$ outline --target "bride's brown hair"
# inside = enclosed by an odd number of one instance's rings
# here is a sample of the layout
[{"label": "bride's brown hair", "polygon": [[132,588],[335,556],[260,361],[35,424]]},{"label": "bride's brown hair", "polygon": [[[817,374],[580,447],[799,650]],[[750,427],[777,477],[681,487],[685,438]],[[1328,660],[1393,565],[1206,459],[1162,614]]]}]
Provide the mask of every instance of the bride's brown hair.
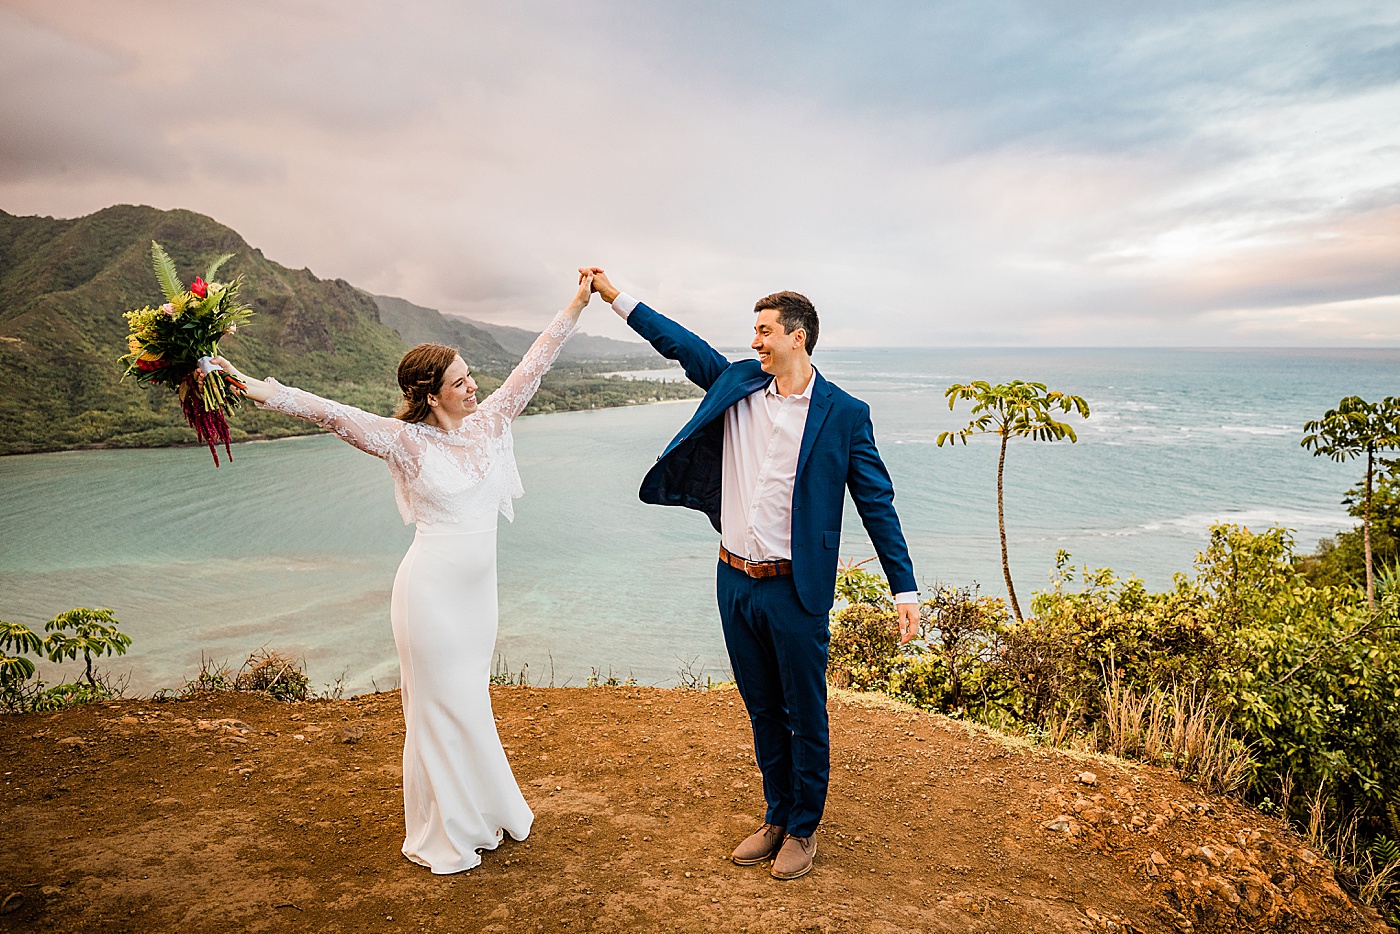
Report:
[{"label": "bride's brown hair", "polygon": [[405,354],[398,366],[397,377],[404,399],[393,417],[412,423],[424,421],[432,411],[427,396],[440,393],[445,372],[458,356],[458,351],[454,348],[440,344],[424,343],[418,345]]}]

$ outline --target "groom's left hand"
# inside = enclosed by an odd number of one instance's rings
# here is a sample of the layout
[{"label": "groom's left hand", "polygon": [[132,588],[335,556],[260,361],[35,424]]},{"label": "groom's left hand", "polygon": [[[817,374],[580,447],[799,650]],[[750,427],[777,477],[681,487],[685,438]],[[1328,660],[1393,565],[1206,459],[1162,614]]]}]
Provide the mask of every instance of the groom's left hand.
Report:
[{"label": "groom's left hand", "polygon": [[905,645],[918,635],[920,622],[920,614],[918,605],[913,603],[901,603],[896,606],[899,616],[900,644]]}]

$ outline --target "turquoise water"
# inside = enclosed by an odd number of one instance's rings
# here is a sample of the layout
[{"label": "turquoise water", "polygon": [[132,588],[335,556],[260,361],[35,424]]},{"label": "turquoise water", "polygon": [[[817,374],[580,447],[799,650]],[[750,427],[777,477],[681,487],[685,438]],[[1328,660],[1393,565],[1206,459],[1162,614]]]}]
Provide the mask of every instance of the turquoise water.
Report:
[{"label": "turquoise water", "polygon": [[[1074,443],[1014,442],[1008,455],[1006,495],[1012,569],[1024,605],[1047,580],[1058,548],[1072,551],[1077,562],[1135,573],[1156,587],[1190,567],[1212,521],[1292,527],[1304,548],[1350,523],[1338,501],[1359,470],[1312,456],[1300,448],[1301,425],[1352,392],[1371,398],[1400,392],[1400,351],[919,350],[819,351],[816,363],[830,379],[869,402],[920,581],[979,582],[987,593],[1003,592],[995,517],[995,444],[989,439],[956,448],[935,447],[937,432],[959,426],[966,409],[950,414],[941,392],[951,382],[1024,378],[1086,396],[1094,411]],[[325,435],[236,447],[234,463],[216,470],[202,450],[104,451],[0,458],[0,618],[36,624],[74,605],[112,606],[135,641],[129,655],[112,663],[140,692],[174,684],[196,671],[202,654],[235,663],[262,644],[303,655],[318,686],[343,675],[350,691],[397,685],[397,665],[387,619],[394,571],[413,534],[397,517],[388,473],[379,462]],[[701,514],[640,505],[635,489],[654,457],[695,408],[688,402],[525,418],[516,424],[517,453],[528,493],[500,534],[502,627],[497,649],[513,671],[526,664],[532,678],[581,684],[592,668],[672,683],[681,659],[720,677],[728,673],[713,597],[715,535]],[[860,559],[872,554],[853,509],[848,509],[842,554]]]}]

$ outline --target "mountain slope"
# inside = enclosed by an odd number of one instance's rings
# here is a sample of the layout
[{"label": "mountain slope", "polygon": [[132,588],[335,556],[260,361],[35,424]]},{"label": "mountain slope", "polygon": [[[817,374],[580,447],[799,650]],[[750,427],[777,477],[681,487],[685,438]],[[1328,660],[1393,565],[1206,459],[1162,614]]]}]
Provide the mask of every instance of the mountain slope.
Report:
[{"label": "mountain slope", "polygon": [[[252,373],[272,374],[313,391],[332,392],[341,400],[383,412],[394,400],[393,371],[403,346],[392,330],[380,323],[374,301],[342,280],[320,280],[308,270],[291,270],[268,260],[234,231],[195,212],[120,205],[72,221],[0,214],[0,454],[98,444],[125,446],[178,442],[187,437],[172,392],[122,383],[117,358],[126,352],[124,311],[160,300],[148,257],[152,238],[161,242],[186,280],[222,252],[236,253],[221,272],[244,278],[244,295],[257,314],[248,327],[224,343],[224,351]],[[249,408],[238,416],[236,438],[251,433],[274,435],[300,430],[282,419]]]},{"label": "mountain slope", "polygon": [[[408,346],[423,342],[436,342],[456,346],[473,365],[521,358],[535,340],[537,333],[527,329],[478,321],[470,318],[446,314],[394,297],[374,295],[381,320],[396,331]],[[622,341],[577,332],[560,353],[560,359],[573,362],[651,364],[658,360],[648,345],[639,341]]]},{"label": "mountain slope", "polygon": [[[481,370],[483,389],[492,389],[524,351],[511,328],[509,348],[477,323],[449,318],[399,299],[375,297],[342,280],[321,280],[307,269],[292,270],[270,260],[230,228],[195,212],[120,204],[74,220],[0,214],[0,455],[95,446],[138,447],[193,442],[193,433],[183,423],[173,392],[123,381],[117,359],[126,352],[124,311],[161,300],[150,265],[150,241],[162,243],[186,281],[222,252],[235,253],[220,275],[243,278],[243,296],[257,316],[220,348],[241,367],[371,411],[389,414],[399,399],[394,372],[405,347],[428,339],[454,344]],[[549,376],[529,411],[552,411],[693,395],[686,386],[623,385],[599,377],[557,372]],[[233,439],[283,436],[317,430],[306,423],[246,406],[232,420]]]},{"label": "mountain slope", "polygon": [[417,305],[397,297],[371,295],[382,322],[397,333],[405,345],[412,346],[425,342],[446,344],[457,348],[465,360],[475,367],[505,364],[522,356],[536,335],[530,334],[531,339],[519,353],[512,353],[477,323],[443,315],[436,310]]},{"label": "mountain slope", "polygon": [[[650,346],[640,341],[621,341],[577,332],[565,347],[560,359],[621,362],[658,366],[663,364]],[[463,321],[471,323],[491,336],[503,347],[518,357],[523,354],[536,335],[525,329],[476,321],[454,316],[443,316],[450,321]]]}]

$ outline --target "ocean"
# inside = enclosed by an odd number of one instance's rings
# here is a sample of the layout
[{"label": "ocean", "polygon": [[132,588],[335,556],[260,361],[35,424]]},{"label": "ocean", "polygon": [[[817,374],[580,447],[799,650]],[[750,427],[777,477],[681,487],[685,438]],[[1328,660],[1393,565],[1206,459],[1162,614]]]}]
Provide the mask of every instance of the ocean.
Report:
[{"label": "ocean", "polygon": [[[936,434],[966,424],[966,403],[950,414],[942,392],[955,381],[1030,379],[1087,398],[1092,417],[1075,424],[1078,443],[1012,440],[1006,466],[1006,515],[1011,567],[1023,608],[1048,583],[1058,550],[1071,552],[1075,564],[1111,568],[1160,588],[1191,568],[1213,522],[1289,527],[1303,551],[1351,523],[1339,499],[1362,474],[1358,462],[1337,464],[1301,449],[1302,425],[1352,393],[1373,399],[1400,391],[1400,350],[819,350],[814,361],[827,377],[870,404],[878,443],[895,483],[897,505],[921,585],[978,583],[986,594],[1004,594],[996,526],[994,438],[939,449]],[[208,658],[233,665],[262,645],[303,656],[316,689],[339,685],[349,693],[397,686],[399,673],[387,613],[395,569],[413,534],[398,517],[386,468],[331,435],[236,446],[233,462],[215,470],[206,449],[78,452],[0,457],[0,618],[37,626],[70,606],[112,607],[134,641],[128,656],[102,661],[140,693],[178,685]],[[517,454],[526,489],[514,523],[500,523],[501,664],[537,683],[582,684],[594,670],[653,684],[675,684],[679,669],[725,679],[728,668],[712,594],[717,536],[698,512],[642,505],[635,494],[642,476],[696,404],[687,402],[527,417],[516,423]],[[874,553],[848,503],[841,555],[861,561]]]}]

